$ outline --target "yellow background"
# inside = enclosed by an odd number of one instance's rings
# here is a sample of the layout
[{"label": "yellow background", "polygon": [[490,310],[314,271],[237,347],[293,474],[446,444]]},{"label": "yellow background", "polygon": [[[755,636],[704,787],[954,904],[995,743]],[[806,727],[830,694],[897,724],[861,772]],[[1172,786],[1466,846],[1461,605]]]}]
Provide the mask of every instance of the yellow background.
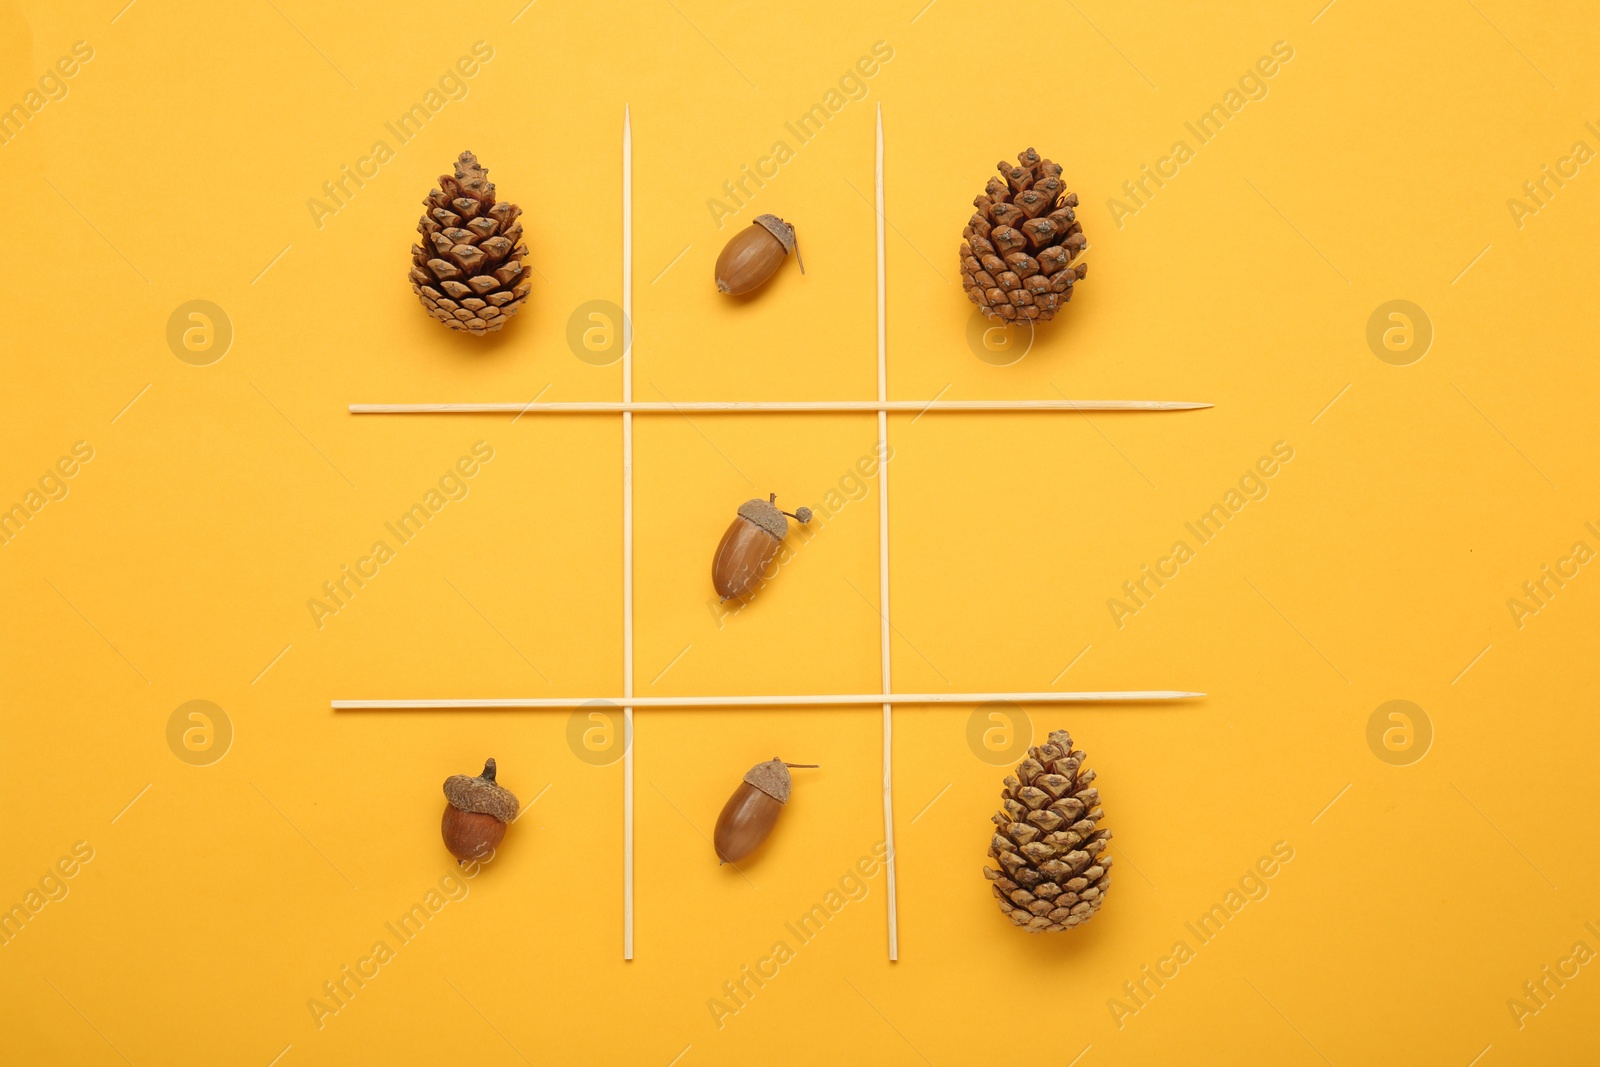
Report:
[{"label": "yellow background", "polygon": [[[1597,578],[1591,564],[1519,628],[1506,602],[1600,523],[1592,269],[1600,179],[1592,162],[1519,226],[1506,204],[1600,120],[1596,21],[1585,5],[1487,0],[1284,2],[1248,12],[1082,1],[1009,12],[966,0],[886,4],[538,3],[409,4],[104,2],[0,4],[0,105],[17,101],[80,39],[95,55],[0,153],[8,248],[0,503],[9,508],[80,439],[95,456],[0,554],[0,904],[19,902],[78,840],[95,855],[0,953],[6,1063],[644,1063],[969,1063],[1021,1056],[1057,1063],[1579,1063],[1596,1040],[1600,974],[1586,966],[1521,1025],[1506,1003],[1600,925],[1593,837]],[[615,694],[621,686],[620,433],[616,417],[353,417],[350,402],[615,398],[621,371],[575,359],[565,339],[573,308],[620,297],[620,132],[632,104],[636,174],[636,394],[639,399],[870,398],[874,385],[872,111],[881,103],[887,135],[890,392],[897,398],[1169,398],[1215,402],[1193,414],[892,418],[893,664],[900,691],[1180,687],[1210,694],[1189,705],[1031,709],[1037,732],[1067,725],[1098,771],[1117,862],[1109,903],[1091,925],[1062,938],[1029,938],[1008,927],[979,875],[1002,774],[966,742],[971,707],[905,708],[895,717],[902,960],[888,964],[882,875],[719,1029],[707,1006],[880,840],[878,710],[641,712],[637,740],[638,959],[621,961],[621,769],[575,758],[565,713],[341,713],[332,698]],[[877,497],[846,507],[747,611],[717,627],[706,561],[739,501],[761,492],[815,504],[873,446],[873,417],[654,418],[637,421],[637,689],[642,694],[868,691],[877,687]],[[955,259],[959,232],[995,161],[1029,145],[1064,163],[1090,240],[1088,281],[1020,364],[992,367],[970,352]],[[465,147],[524,211],[536,285],[522,315],[489,342],[445,333],[421,311],[404,278],[420,198]],[[441,781],[490,755],[528,807],[497,860],[320,1029],[306,1003],[453,868],[438,839]],[[717,866],[705,837],[745,768],[772,755],[811,763],[770,846],[742,873]],[[480,439],[495,458],[355,599],[318,629],[306,604]],[[1280,440],[1294,461],[1120,629],[1106,604]],[[1107,205],[1280,40],[1294,59],[1120,229]],[[762,210],[797,222],[805,260],[742,306],[713,292],[710,269],[724,240]],[[189,366],[165,342],[168,316],[194,298],[225,308],[236,337],[219,363]],[[1423,307],[1436,335],[1419,363],[1389,366],[1365,342],[1368,316],[1392,298]],[[235,736],[219,763],[186,765],[166,743],[173,709],[199,698],[223,707]],[[1423,760],[1395,767],[1368,748],[1368,717],[1394,698],[1420,705],[1435,735]],[[495,55],[408,145],[384,130],[480,39]],[[1295,855],[1210,945],[1185,930],[1281,840]],[[880,40],[894,55],[808,145],[784,131]],[[796,155],[721,231],[705,203],[781,138]],[[306,203],[382,138],[395,156],[320,228]],[[1182,938],[1195,956],[1133,1015],[1107,1005]]]}]

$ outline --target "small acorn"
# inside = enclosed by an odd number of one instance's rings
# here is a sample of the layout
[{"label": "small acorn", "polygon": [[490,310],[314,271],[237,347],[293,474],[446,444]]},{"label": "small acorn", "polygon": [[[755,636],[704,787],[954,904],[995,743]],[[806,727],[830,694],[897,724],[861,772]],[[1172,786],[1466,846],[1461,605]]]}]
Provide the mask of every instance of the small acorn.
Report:
[{"label": "small acorn", "polygon": [[774,275],[790,251],[795,251],[804,275],[803,260],[799,257],[794,227],[775,215],[764,214],[757,217],[750,226],[733,236],[719,255],[715,268],[715,281],[718,290],[724,294],[739,296],[754,291]]},{"label": "small acorn", "polygon": [[738,862],[757,848],[771,832],[782,809],[789,799],[791,788],[790,768],[813,768],[818,765],[790,764],[776,758],[752,767],[720,812],[714,833],[714,847],[720,862]]},{"label": "small acorn", "polygon": [[744,596],[760,583],[762,571],[775,555],[788,530],[788,516],[804,524],[809,523],[813,515],[809,508],[801,507],[794,513],[783,512],[775,506],[775,494],[770,494],[768,502],[753,498],[740,506],[736,517],[721,539],[713,559],[712,574],[714,587],[723,600]]},{"label": "small acorn", "polygon": [[453,775],[444,782],[443,789],[448,801],[442,820],[442,836],[447,849],[461,862],[490,859],[504,837],[506,826],[517,817],[520,802],[513,793],[496,782],[497,767],[494,759],[489,757],[480,776]]}]

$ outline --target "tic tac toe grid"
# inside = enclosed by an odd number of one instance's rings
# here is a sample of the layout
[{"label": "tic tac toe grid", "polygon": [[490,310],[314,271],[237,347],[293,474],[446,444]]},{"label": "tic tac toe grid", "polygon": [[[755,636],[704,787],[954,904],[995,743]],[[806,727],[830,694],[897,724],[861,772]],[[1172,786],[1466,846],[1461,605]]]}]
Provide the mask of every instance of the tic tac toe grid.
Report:
[{"label": "tic tac toe grid", "polygon": [[888,464],[878,465],[881,693],[864,694],[642,697],[634,696],[633,433],[634,414],[877,412],[879,454],[886,452],[889,411],[944,412],[1077,412],[1103,410],[1173,411],[1209,407],[1207,403],[1162,401],[941,401],[890,401],[887,386],[886,274],[884,194],[884,138],[881,104],[877,111],[874,161],[877,313],[877,399],[873,401],[723,402],[635,403],[632,396],[633,248],[631,110],[625,107],[622,142],[623,339],[621,402],[352,404],[352,413],[505,413],[620,414],[622,422],[623,556],[623,672],[621,697],[333,700],[334,710],[437,709],[575,709],[601,700],[623,708],[624,866],[623,958],[634,959],[634,710],[654,708],[882,706],[882,751],[888,959],[898,960],[897,890],[892,778],[893,706],[1000,701],[1034,704],[1181,700],[1205,695],[1182,691],[1012,692],[904,694],[892,690],[890,601]]}]

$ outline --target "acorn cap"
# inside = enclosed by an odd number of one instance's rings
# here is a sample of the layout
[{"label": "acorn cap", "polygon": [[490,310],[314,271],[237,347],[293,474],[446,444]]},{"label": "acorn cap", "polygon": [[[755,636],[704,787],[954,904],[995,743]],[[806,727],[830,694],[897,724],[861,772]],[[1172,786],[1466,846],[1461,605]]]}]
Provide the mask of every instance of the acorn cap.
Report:
[{"label": "acorn cap", "polygon": [[753,224],[760,225],[773,235],[783,246],[786,254],[795,250],[796,243],[794,227],[776,215],[764,214],[753,219]]},{"label": "acorn cap", "polygon": [[791,779],[788,768],[782,760],[776,757],[769,761],[758,764],[745,775],[743,781],[775,799],[782,804],[786,804],[791,792]]},{"label": "acorn cap", "polygon": [[508,823],[515,819],[519,808],[519,801],[513,793],[496,782],[496,762],[491,758],[486,761],[483,773],[479,776],[453,775],[444,782],[443,789],[450,805],[458,810],[490,815],[502,823]]},{"label": "acorn cap", "polygon": [[774,502],[768,500],[752,499],[741,505],[738,510],[738,515],[755,524],[777,540],[781,541],[787,535],[788,523],[787,518],[776,506]]}]

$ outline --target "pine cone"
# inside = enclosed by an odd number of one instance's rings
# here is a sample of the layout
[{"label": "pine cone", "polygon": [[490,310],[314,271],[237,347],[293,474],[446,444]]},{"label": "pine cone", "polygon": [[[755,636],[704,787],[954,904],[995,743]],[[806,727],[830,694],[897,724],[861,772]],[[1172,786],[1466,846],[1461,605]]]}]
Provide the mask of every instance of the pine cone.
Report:
[{"label": "pine cone", "polygon": [[1081,769],[1085,753],[1073,750],[1069,732],[1060,730],[1051,732],[1048,743],[1030,748],[1015,777],[1007,776],[1002,794],[1003,810],[991,817],[998,828],[988,852],[1003,868],[984,867],[1002,909],[1015,924],[1030,932],[1063,931],[1086,921],[1101,907],[1113,858],[1105,852],[1111,830],[1096,828],[1102,816],[1093,770]]},{"label": "pine cone", "polygon": [[518,205],[496,200],[495,188],[471,151],[461,153],[454,176],[440,175],[440,188],[433,189],[423,202],[426,210],[418,225],[424,244],[412,246],[413,267],[409,275],[416,293],[428,311],[451,329],[480,335],[499,330],[522,305],[531,288],[519,257],[527,257]]},{"label": "pine cone", "polygon": [[1076,194],[1065,192],[1061,166],[1043,158],[1030,148],[1018,156],[1020,167],[1001,162],[997,165],[1004,180],[990,178],[985,192],[973,201],[978,210],[963,230],[960,254],[962,281],[970,299],[992,319],[1048,321],[1071,296],[1074,284],[1086,275],[1087,264],[1069,265],[1087,244],[1074,210],[1079,201]]}]

